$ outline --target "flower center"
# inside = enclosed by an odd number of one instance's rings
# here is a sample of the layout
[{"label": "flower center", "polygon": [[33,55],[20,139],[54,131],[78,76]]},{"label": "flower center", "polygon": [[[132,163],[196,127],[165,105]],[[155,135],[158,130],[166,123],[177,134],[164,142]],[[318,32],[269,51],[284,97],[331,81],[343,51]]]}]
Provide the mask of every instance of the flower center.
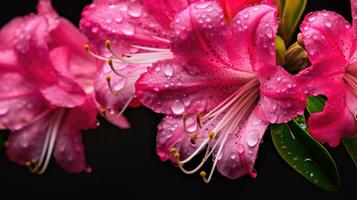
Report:
[{"label": "flower center", "polygon": [[[103,61],[107,62],[112,72],[119,77],[125,79],[129,78],[138,77],[143,73],[147,72],[147,67],[153,65],[151,64],[160,60],[172,59],[173,55],[170,49],[149,47],[137,45],[131,45],[131,47],[145,52],[146,53],[126,54],[121,54],[117,52],[112,49],[110,40],[106,40],[105,45],[106,49],[110,52],[111,56],[108,58],[97,54],[93,52],[90,48],[88,44],[84,44],[84,49],[91,55],[95,58]],[[105,77],[107,82],[109,90],[112,95],[116,96],[120,95],[121,91],[124,87],[125,83],[123,82],[124,85],[121,85],[120,89],[115,88],[112,83],[112,78],[109,74]],[[131,101],[135,98],[135,94],[132,94],[128,100],[125,105],[116,115],[114,120],[118,119],[124,112],[129,105]],[[127,69],[127,67],[121,68],[119,71],[115,64],[124,64],[128,64],[128,66],[133,65],[135,66],[135,70],[131,70],[131,73],[125,73],[121,71]],[[152,39],[163,42],[168,43],[171,41],[158,37],[152,36]]]},{"label": "flower center", "polygon": [[51,156],[52,156],[56,141],[59,129],[62,123],[64,116],[66,112],[66,109],[60,109],[53,114],[50,120],[45,139],[40,158],[39,160],[33,160],[26,163],[26,164],[32,173],[41,174],[43,174],[46,170],[48,166]]},{"label": "flower center", "polygon": [[[187,174],[192,174],[200,170],[201,168],[214,151],[215,155],[215,159],[208,177],[206,171],[201,171],[200,175],[206,183],[210,182],[218,161],[223,156],[223,149],[227,141],[229,135],[238,134],[240,125],[245,121],[256,105],[257,101],[259,98],[259,83],[256,77],[254,78],[248,82],[213,109],[202,117],[198,113],[196,116],[198,126],[202,126],[199,131],[204,132],[200,136],[195,133],[191,133],[191,142],[195,142],[201,136],[202,142],[190,156],[183,160],[180,159],[180,155],[176,148],[172,148],[170,151],[175,158],[180,169]],[[194,169],[190,170],[185,169],[183,165],[190,161],[206,147],[206,150],[203,159]],[[184,120],[184,127],[186,132],[190,132],[186,122],[187,117],[185,115]],[[238,150],[243,153],[242,149]],[[209,130],[208,132],[204,130]]]}]

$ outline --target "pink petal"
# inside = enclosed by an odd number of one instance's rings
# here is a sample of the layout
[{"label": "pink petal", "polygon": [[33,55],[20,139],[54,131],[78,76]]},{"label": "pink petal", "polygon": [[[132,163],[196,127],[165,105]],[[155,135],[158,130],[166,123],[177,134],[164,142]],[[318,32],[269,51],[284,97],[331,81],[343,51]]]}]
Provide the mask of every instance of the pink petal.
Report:
[{"label": "pink petal", "polygon": [[24,22],[24,19],[19,17],[15,18],[8,23],[3,26],[0,31],[0,50],[3,50],[13,48],[13,43],[16,36],[16,34],[15,34],[18,30],[19,26],[22,26]]},{"label": "pink petal", "polygon": [[346,105],[346,89],[344,88],[343,81],[326,81],[322,84],[325,86],[318,89],[317,94],[325,95],[328,99],[324,108],[323,112],[316,113],[310,116],[308,123],[308,128],[313,137],[322,143],[327,143],[331,146],[334,147],[338,145],[341,138],[345,136],[350,136],[356,133],[357,127],[357,123],[354,117],[351,113]]},{"label": "pink petal", "polygon": [[260,89],[260,99],[256,111],[256,115],[262,119],[271,123],[286,123],[296,116],[303,113],[305,106],[305,95],[301,87],[297,82],[294,77],[287,72],[282,67],[273,65],[274,66],[267,66],[263,67],[259,70],[258,75],[261,84]]},{"label": "pink petal", "polygon": [[80,172],[86,169],[86,165],[85,160],[84,149],[82,141],[82,136],[80,130],[90,129],[96,127],[96,108],[94,103],[91,99],[87,99],[86,103],[79,107],[70,110],[68,114],[67,114],[59,132],[54,153],[57,162],[65,171],[72,172]]},{"label": "pink petal", "polygon": [[[175,15],[176,14],[185,8],[190,4],[187,0],[143,0],[144,5],[150,12],[160,24],[168,29]],[[194,1],[190,1],[191,3]]]},{"label": "pink petal", "polygon": [[229,21],[235,16],[238,11],[243,9],[244,8],[257,3],[261,2],[261,0],[238,0],[240,1],[234,0],[220,0],[221,5],[224,11],[225,17],[227,21]]},{"label": "pink petal", "polygon": [[276,63],[275,58],[275,40],[278,27],[277,8],[272,6],[263,4],[255,6],[249,7],[241,11],[234,17],[230,27],[232,34],[229,38],[227,45],[227,49],[229,58],[234,67],[239,70],[249,71],[253,70],[256,71],[266,66],[275,66]]},{"label": "pink petal", "polygon": [[[96,78],[94,83],[95,87],[96,98],[100,105],[109,112],[113,112],[117,113],[121,111],[121,110],[133,96],[135,92],[134,84],[139,77],[120,77],[113,72],[107,63],[103,68],[98,74]],[[121,73],[126,74],[136,73],[138,71],[143,70],[143,66],[134,66],[123,63],[114,63],[114,65]],[[109,88],[107,80],[106,81],[107,76],[111,76],[111,85],[114,90],[118,93],[116,96],[112,94]],[[109,115],[108,118],[112,118]]]},{"label": "pink petal", "polygon": [[130,52],[131,49],[136,51],[138,50],[131,46],[132,44],[150,46],[156,46],[158,45],[167,47],[168,43],[154,38],[157,37],[167,38],[168,36],[167,30],[158,23],[156,21],[138,1],[118,1],[109,3],[105,1],[105,2],[94,3],[84,9],[80,25],[82,31],[89,39],[96,49],[100,52],[106,52],[105,48],[104,41],[109,39],[113,42],[112,46],[120,53],[136,53],[134,52]]},{"label": "pink petal", "polygon": [[229,178],[234,179],[239,178],[248,173],[255,177],[256,175],[253,168],[256,160],[259,147],[264,134],[269,124],[268,122],[262,121],[253,111],[247,121],[243,125],[243,129],[238,129],[237,134],[231,134],[228,138],[227,142],[224,145],[223,154],[221,158],[218,162],[217,167],[221,174]]},{"label": "pink petal", "polygon": [[15,162],[23,166],[27,162],[33,160],[37,160],[40,158],[48,128],[50,119],[52,112],[51,112],[41,116],[40,115],[36,116],[32,122],[25,127],[17,131],[13,131],[10,135],[8,139],[7,155],[11,161]]},{"label": "pink petal", "polygon": [[354,45],[356,49],[357,46],[357,1],[355,0],[350,0],[351,6],[352,21],[352,25],[353,39]]},{"label": "pink petal", "polygon": [[324,75],[338,73],[339,71],[343,71],[350,58],[350,53],[352,45],[352,32],[351,27],[347,21],[341,16],[333,12],[323,11],[321,12],[314,12],[305,17],[305,19],[300,28],[302,32],[304,44],[308,53],[309,59],[315,68],[320,68]]},{"label": "pink petal", "polygon": [[175,60],[170,60],[160,61],[154,64],[136,83],[136,95],[143,104],[156,112],[172,115],[178,115],[209,111],[221,102],[240,87],[240,84],[244,83],[252,78],[252,74],[245,74],[224,68],[217,70],[217,66],[213,66],[209,63],[183,60]]}]

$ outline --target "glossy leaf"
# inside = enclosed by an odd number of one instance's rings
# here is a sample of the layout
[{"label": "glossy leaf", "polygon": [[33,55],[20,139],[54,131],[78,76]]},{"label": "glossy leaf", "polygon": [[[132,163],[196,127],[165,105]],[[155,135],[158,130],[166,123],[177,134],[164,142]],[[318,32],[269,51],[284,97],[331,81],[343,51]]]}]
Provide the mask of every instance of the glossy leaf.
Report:
[{"label": "glossy leaf", "polygon": [[275,0],[275,2],[279,7],[279,15],[281,20],[279,29],[279,33],[283,38],[287,44],[289,44],[294,34],[299,23],[303,13],[306,7],[307,1],[308,0]]},{"label": "glossy leaf", "polygon": [[305,120],[303,116],[301,116],[286,124],[273,125],[270,127],[272,139],[275,147],[282,158],[295,170],[312,183],[323,189],[330,191],[334,191],[338,189],[340,185],[340,180],[336,164],[327,150],[319,143],[312,138],[306,131]]}]

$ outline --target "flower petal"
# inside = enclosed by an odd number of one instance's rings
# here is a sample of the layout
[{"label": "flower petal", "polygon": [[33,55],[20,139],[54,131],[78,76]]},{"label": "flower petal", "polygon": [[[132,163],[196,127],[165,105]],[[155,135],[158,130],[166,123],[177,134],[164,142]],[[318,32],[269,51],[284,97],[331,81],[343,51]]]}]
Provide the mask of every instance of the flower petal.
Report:
[{"label": "flower petal", "polygon": [[353,37],[355,48],[357,47],[356,44],[357,46],[357,1],[355,0],[350,0],[351,6],[352,22],[352,27]]},{"label": "flower petal", "polygon": [[238,129],[237,134],[231,134],[228,138],[226,143],[224,144],[222,157],[219,160],[217,164],[217,169],[225,176],[232,179],[237,179],[248,173],[255,177],[256,175],[253,169],[257,155],[260,143],[267,128],[269,123],[261,120],[253,111],[248,119],[244,123],[241,129]]},{"label": "flower petal", "polygon": [[347,21],[343,17],[336,13],[327,11],[323,11],[321,12],[315,12],[306,16],[300,28],[302,33],[305,47],[308,53],[308,57],[314,68],[319,68],[323,74],[318,74],[318,76],[337,73],[343,71],[347,64],[350,58],[350,53],[352,46],[352,32],[351,27]]},{"label": "flower petal", "polygon": [[252,6],[241,11],[234,17],[230,29],[233,35],[229,38],[229,42],[227,46],[228,55],[234,67],[239,70],[251,71],[252,70],[256,71],[265,66],[274,66],[276,63],[276,59],[275,40],[278,27],[277,8],[270,5],[261,4],[263,5]]},{"label": "flower petal", "polygon": [[43,115],[36,116],[36,118],[29,124],[25,127],[19,130],[14,131],[10,134],[8,139],[7,154],[8,158],[12,161],[24,166],[26,162],[34,160],[38,160],[40,158],[48,128],[50,123],[49,122],[51,118],[52,112],[48,112]]},{"label": "flower petal", "polygon": [[325,95],[328,99],[324,108],[322,112],[316,113],[311,115],[308,121],[308,128],[313,137],[322,143],[328,143],[330,146],[335,147],[339,144],[340,138],[346,136],[350,136],[356,133],[357,127],[357,123],[354,117],[349,110],[346,104],[346,90],[343,81],[333,80],[323,82],[323,86],[315,91],[315,95]]},{"label": "flower petal", "polygon": [[[101,105],[102,107],[110,112],[114,112],[116,113],[121,111],[121,110],[133,96],[135,93],[135,86],[134,88],[135,83],[139,76],[131,77],[120,77],[114,73],[111,69],[108,64],[105,64],[102,70],[98,74],[95,80],[95,91],[97,100]],[[114,63],[114,67],[119,71],[124,74],[136,73],[137,71],[146,70],[146,67],[138,66],[134,66],[123,63]],[[110,80],[112,88],[117,94],[116,95],[112,94],[110,90],[108,85],[107,76],[110,76]],[[108,120],[110,117],[108,115]]]},{"label": "flower petal", "polygon": [[105,1],[94,3],[84,9],[80,25],[81,30],[89,39],[94,46],[100,53],[107,52],[105,48],[104,41],[109,39],[112,41],[112,45],[119,54],[124,53],[136,53],[131,51],[136,51],[138,50],[130,45],[138,45],[153,46],[157,47],[157,45],[166,46],[169,44],[163,40],[155,39],[155,37],[168,38],[167,30],[158,23],[156,21],[148,12],[139,1],[117,1],[109,3]]},{"label": "flower petal", "polygon": [[256,110],[256,114],[262,119],[271,123],[286,123],[296,116],[303,113],[305,106],[305,95],[301,87],[297,82],[294,77],[287,72],[282,67],[273,65],[274,66],[266,66],[261,68],[257,74],[260,80],[260,99]]},{"label": "flower petal", "polygon": [[206,62],[197,62],[193,60],[189,61],[182,59],[166,60],[157,62],[150,68],[148,72],[142,75],[136,83],[136,95],[143,104],[156,112],[172,115],[178,115],[209,111],[221,102],[240,87],[240,85],[248,81],[252,78],[252,74],[242,73],[227,69],[216,70],[216,67]]},{"label": "flower petal", "polygon": [[[180,11],[187,7],[189,4],[187,0],[143,0],[144,5],[162,26],[167,28],[168,29],[175,15],[176,14]],[[193,3],[195,0],[189,2]]]},{"label": "flower petal", "polygon": [[93,101],[89,97],[84,104],[80,106],[70,110],[68,114],[66,115],[59,132],[54,153],[57,162],[65,171],[72,172],[80,172],[86,169],[84,150],[82,140],[82,136],[80,130],[90,129],[96,127],[96,107]]}]

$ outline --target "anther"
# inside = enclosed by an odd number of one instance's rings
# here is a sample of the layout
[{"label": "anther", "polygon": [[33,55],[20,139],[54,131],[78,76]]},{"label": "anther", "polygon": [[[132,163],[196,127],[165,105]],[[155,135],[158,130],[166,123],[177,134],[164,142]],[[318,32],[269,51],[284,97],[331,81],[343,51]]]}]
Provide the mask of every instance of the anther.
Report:
[{"label": "anther", "polygon": [[201,123],[201,118],[200,113],[196,113],[196,120],[198,125],[200,129],[202,128]]},{"label": "anther", "polygon": [[84,44],[83,47],[85,51],[89,51],[90,49],[89,45],[88,44]]},{"label": "anther", "polygon": [[197,137],[197,133],[192,133],[190,138],[190,142],[193,144],[197,143],[196,142]]},{"label": "anther", "polygon": [[110,49],[111,45],[111,41],[110,40],[106,40],[105,43],[105,47],[108,49]]},{"label": "anther", "polygon": [[176,152],[177,154],[177,152],[176,148],[171,148],[170,151],[170,152],[173,156]]},{"label": "anther", "polygon": [[200,174],[200,175],[202,178],[206,178],[207,175],[205,171],[201,171]]},{"label": "anther", "polygon": [[214,138],[215,134],[216,133],[212,130],[211,130],[208,135],[211,140]]},{"label": "anther", "polygon": [[174,152],[174,156],[179,162],[180,156],[180,155],[177,151],[175,154]]}]

